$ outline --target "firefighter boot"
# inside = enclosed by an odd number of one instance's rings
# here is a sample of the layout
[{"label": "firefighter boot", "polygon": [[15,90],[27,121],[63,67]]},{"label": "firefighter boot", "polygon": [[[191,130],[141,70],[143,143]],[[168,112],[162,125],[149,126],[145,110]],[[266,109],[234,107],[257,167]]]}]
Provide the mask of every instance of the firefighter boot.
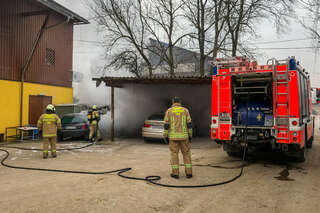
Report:
[{"label": "firefighter boot", "polygon": [[53,150],[51,153],[53,158],[56,158],[57,157],[56,150]]},{"label": "firefighter boot", "polygon": [[48,157],[48,153],[49,152],[45,151],[43,153],[43,159],[47,159]]},{"label": "firefighter boot", "polygon": [[191,153],[190,148],[191,148],[190,144],[187,140],[185,141],[181,141],[181,149],[184,161],[185,166],[185,170],[186,176],[188,179],[192,178],[192,170]]},{"label": "firefighter boot", "polygon": [[172,173],[170,175],[172,178],[179,179],[179,175],[176,175]]}]

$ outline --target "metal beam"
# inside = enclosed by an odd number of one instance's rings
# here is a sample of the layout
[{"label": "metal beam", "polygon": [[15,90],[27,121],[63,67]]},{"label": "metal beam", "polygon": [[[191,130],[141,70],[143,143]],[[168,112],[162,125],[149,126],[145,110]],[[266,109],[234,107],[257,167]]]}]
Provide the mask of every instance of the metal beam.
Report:
[{"label": "metal beam", "polygon": [[114,113],[114,87],[111,87],[111,122],[112,120],[111,127],[111,141],[114,141],[115,132]]}]

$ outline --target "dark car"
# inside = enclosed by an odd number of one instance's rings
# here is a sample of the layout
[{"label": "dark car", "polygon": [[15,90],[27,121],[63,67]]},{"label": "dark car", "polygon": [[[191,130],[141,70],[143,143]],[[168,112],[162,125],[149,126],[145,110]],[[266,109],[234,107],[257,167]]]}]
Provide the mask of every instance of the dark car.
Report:
[{"label": "dark car", "polygon": [[61,141],[65,139],[81,138],[87,140],[88,140],[89,134],[89,123],[86,116],[84,114],[78,113],[73,113],[69,114],[65,114],[62,118],[61,120],[62,126],[62,130],[58,132],[58,140]]}]

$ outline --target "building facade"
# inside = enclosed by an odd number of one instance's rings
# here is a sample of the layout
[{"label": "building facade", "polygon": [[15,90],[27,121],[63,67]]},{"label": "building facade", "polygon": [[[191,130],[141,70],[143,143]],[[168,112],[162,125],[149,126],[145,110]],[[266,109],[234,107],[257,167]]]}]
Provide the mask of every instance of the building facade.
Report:
[{"label": "building facade", "polygon": [[0,134],[4,133],[6,128],[30,124],[34,124],[40,114],[44,112],[44,108],[48,103],[57,104],[69,104],[73,102],[72,76],[73,40],[73,27],[77,24],[88,24],[88,21],[52,0],[1,0],[0,5],[0,111]]}]

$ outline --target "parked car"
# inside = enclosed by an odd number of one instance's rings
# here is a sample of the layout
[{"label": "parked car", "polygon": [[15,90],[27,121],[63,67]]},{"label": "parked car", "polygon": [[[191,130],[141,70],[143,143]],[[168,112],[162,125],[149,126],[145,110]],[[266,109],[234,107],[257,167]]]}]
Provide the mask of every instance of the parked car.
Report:
[{"label": "parked car", "polygon": [[[150,115],[147,120],[144,121],[144,124],[142,128],[142,136],[146,142],[156,139],[160,139],[164,141],[163,137],[164,127],[164,122],[165,112],[159,112]],[[194,124],[193,126],[193,136],[197,135],[196,134],[196,128]]]},{"label": "parked car", "polygon": [[89,136],[89,123],[86,116],[81,113],[69,113],[71,114],[66,114],[62,117],[61,121],[62,125],[62,130],[58,132],[58,141],[62,141],[67,138],[69,139],[72,138],[84,138],[82,139],[88,140]]},{"label": "parked car", "polygon": [[163,112],[158,112],[160,113],[155,113],[149,116],[147,120],[146,119],[142,128],[142,137],[143,137],[145,141],[149,141],[153,139],[163,139],[164,125],[164,119],[165,113]]}]

